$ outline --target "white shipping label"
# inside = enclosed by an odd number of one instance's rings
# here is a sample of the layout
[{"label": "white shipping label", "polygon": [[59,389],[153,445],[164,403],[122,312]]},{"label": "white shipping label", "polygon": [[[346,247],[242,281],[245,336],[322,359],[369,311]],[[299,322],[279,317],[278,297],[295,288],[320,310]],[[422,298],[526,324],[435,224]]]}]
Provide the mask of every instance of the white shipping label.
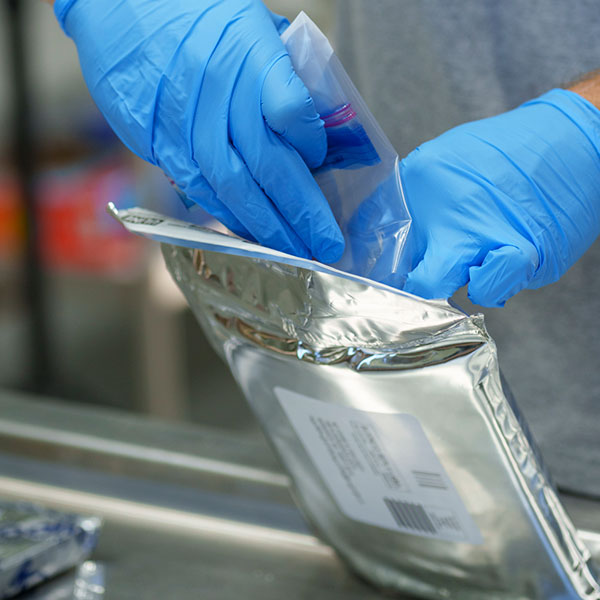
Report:
[{"label": "white shipping label", "polygon": [[475,544],[483,543],[481,535],[444,469],[418,420],[409,414],[387,414],[367,412],[324,402],[277,386],[274,391],[291,424],[342,512],[352,519],[387,529],[430,538]]}]

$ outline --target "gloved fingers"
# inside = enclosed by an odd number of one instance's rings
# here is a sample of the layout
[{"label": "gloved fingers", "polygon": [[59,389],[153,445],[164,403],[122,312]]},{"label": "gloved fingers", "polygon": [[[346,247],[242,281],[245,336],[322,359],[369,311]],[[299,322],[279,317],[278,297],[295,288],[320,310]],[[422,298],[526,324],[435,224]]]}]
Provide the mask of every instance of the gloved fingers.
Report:
[{"label": "gloved fingers", "polygon": [[274,11],[269,11],[270,13],[271,19],[277,30],[279,35],[282,35],[285,30],[289,27],[290,23],[288,19],[284,16],[273,12]]},{"label": "gloved fingers", "polygon": [[436,243],[430,241],[422,259],[412,271],[408,273],[403,290],[412,294],[428,299],[449,298],[460,288],[466,284],[468,279],[468,266],[470,262],[465,256],[461,257],[461,252],[448,247],[443,247]]},{"label": "gloved fingers", "polygon": [[480,266],[474,266],[469,269],[469,282],[468,295],[471,301],[475,304],[488,307],[502,307],[509,298],[528,286],[535,273],[539,263],[539,258],[536,248],[529,242],[523,239],[519,247],[511,245],[502,246],[489,252]]},{"label": "gloved fingers", "polygon": [[[258,113],[254,118],[246,112],[242,114],[234,111],[234,126],[231,130],[232,141],[243,157],[251,174],[272,201],[279,212],[312,253],[317,260],[327,263],[338,262],[343,252],[345,243],[341,231],[325,198],[306,165],[298,153],[269,129]],[[243,123],[235,123],[235,119],[244,119]]]},{"label": "gloved fingers", "polygon": [[240,237],[250,241],[255,241],[254,237],[233,214],[225,204],[219,200],[216,194],[208,182],[202,175],[198,174],[189,181],[185,187],[185,191],[186,197],[200,206],[227,227],[231,231]]},{"label": "gloved fingers", "polygon": [[282,55],[271,67],[266,75],[262,86],[261,97],[262,113],[269,127],[297,150],[309,168],[315,168],[321,165],[327,152],[327,141],[323,122],[316,111],[313,100],[304,84],[294,71],[288,55]]},{"label": "gloved fingers", "polygon": [[243,160],[231,146],[227,146],[218,150],[223,154],[217,162],[218,169],[213,168],[211,175],[207,179],[221,201],[258,242],[268,247],[305,258],[312,258],[311,254],[306,246],[278,211],[253,178]]},{"label": "gloved fingers", "polygon": [[[305,258],[311,258],[312,254],[254,179],[243,157],[232,143],[236,121],[241,129],[247,130],[251,122],[259,120],[262,127],[266,128],[260,110],[261,65],[270,64],[268,56],[279,56],[274,49],[282,45],[270,20],[267,24],[276,44],[271,44],[270,39],[262,40],[246,56],[244,68],[240,70],[235,53],[228,44],[220,45],[214,52],[204,74],[204,86],[211,86],[211,91],[198,95],[195,110],[191,111],[191,122],[186,126],[191,138],[187,143],[191,151],[189,158],[185,158],[191,170],[195,169],[204,176],[220,200],[259,243],[271,248]],[[266,161],[260,141],[254,138],[251,151]],[[270,18],[265,8],[265,20]],[[234,95],[238,97],[239,102],[235,103]]]}]

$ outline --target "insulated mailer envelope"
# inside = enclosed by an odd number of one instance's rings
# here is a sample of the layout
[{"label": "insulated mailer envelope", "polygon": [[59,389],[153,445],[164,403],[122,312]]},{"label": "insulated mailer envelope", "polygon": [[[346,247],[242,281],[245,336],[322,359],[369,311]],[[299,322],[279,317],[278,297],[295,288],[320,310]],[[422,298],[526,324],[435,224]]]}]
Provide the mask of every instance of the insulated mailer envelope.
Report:
[{"label": "insulated mailer envelope", "polygon": [[500,375],[496,350],[480,315],[468,316],[443,301],[427,301],[311,261],[289,256],[134,208],[117,215],[129,230],[164,241],[163,252],[169,270],[186,297],[208,338],[227,363],[293,482],[296,499],[308,521],[355,571],[379,587],[431,599],[598,599],[600,592],[588,552],[561,506],[534,443]]}]

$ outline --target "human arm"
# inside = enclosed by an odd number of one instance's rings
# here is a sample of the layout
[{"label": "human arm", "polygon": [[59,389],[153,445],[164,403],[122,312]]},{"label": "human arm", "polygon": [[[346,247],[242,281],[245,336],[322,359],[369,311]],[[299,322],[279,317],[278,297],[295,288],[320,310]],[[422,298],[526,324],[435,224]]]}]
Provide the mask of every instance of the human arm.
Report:
[{"label": "human arm", "polygon": [[94,100],[116,133],[132,151],[163,170],[191,200],[199,204],[237,234],[277,249],[330,263],[338,259],[343,250],[344,240],[328,205],[309,171],[320,164],[327,150],[323,124],[304,85],[296,75],[278,35],[288,22],[269,11],[260,0],[121,0],[55,0],[54,9],[62,28],[76,43],[84,76]]},{"label": "human arm", "polygon": [[596,108],[600,109],[600,69],[587,75],[568,85],[568,89],[578,94],[594,105]]},{"label": "human arm", "polygon": [[408,275],[404,290],[426,297],[449,297],[460,287],[469,284],[469,296],[474,303],[486,306],[502,306],[509,298],[524,288],[537,288],[556,281],[589,247],[600,231],[600,112],[597,105],[599,84],[598,76],[593,76],[567,90],[553,90],[507,113],[459,126],[422,145],[402,161],[401,172],[406,199],[413,218],[413,237],[416,253],[413,269]]}]

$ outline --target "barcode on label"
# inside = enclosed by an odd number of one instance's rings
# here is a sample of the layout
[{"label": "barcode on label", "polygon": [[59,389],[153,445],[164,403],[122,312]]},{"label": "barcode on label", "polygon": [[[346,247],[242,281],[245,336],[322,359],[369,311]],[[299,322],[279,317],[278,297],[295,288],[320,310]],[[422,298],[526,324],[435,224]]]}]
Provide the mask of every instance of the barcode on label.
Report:
[{"label": "barcode on label", "polygon": [[447,487],[441,475],[438,473],[423,471],[419,471],[413,470],[412,472],[419,486],[425,488],[430,488],[446,490]]},{"label": "barcode on label", "polygon": [[392,499],[384,498],[384,502],[398,526],[403,528],[427,533],[436,534],[437,530],[427,513],[421,504],[410,503]]}]

